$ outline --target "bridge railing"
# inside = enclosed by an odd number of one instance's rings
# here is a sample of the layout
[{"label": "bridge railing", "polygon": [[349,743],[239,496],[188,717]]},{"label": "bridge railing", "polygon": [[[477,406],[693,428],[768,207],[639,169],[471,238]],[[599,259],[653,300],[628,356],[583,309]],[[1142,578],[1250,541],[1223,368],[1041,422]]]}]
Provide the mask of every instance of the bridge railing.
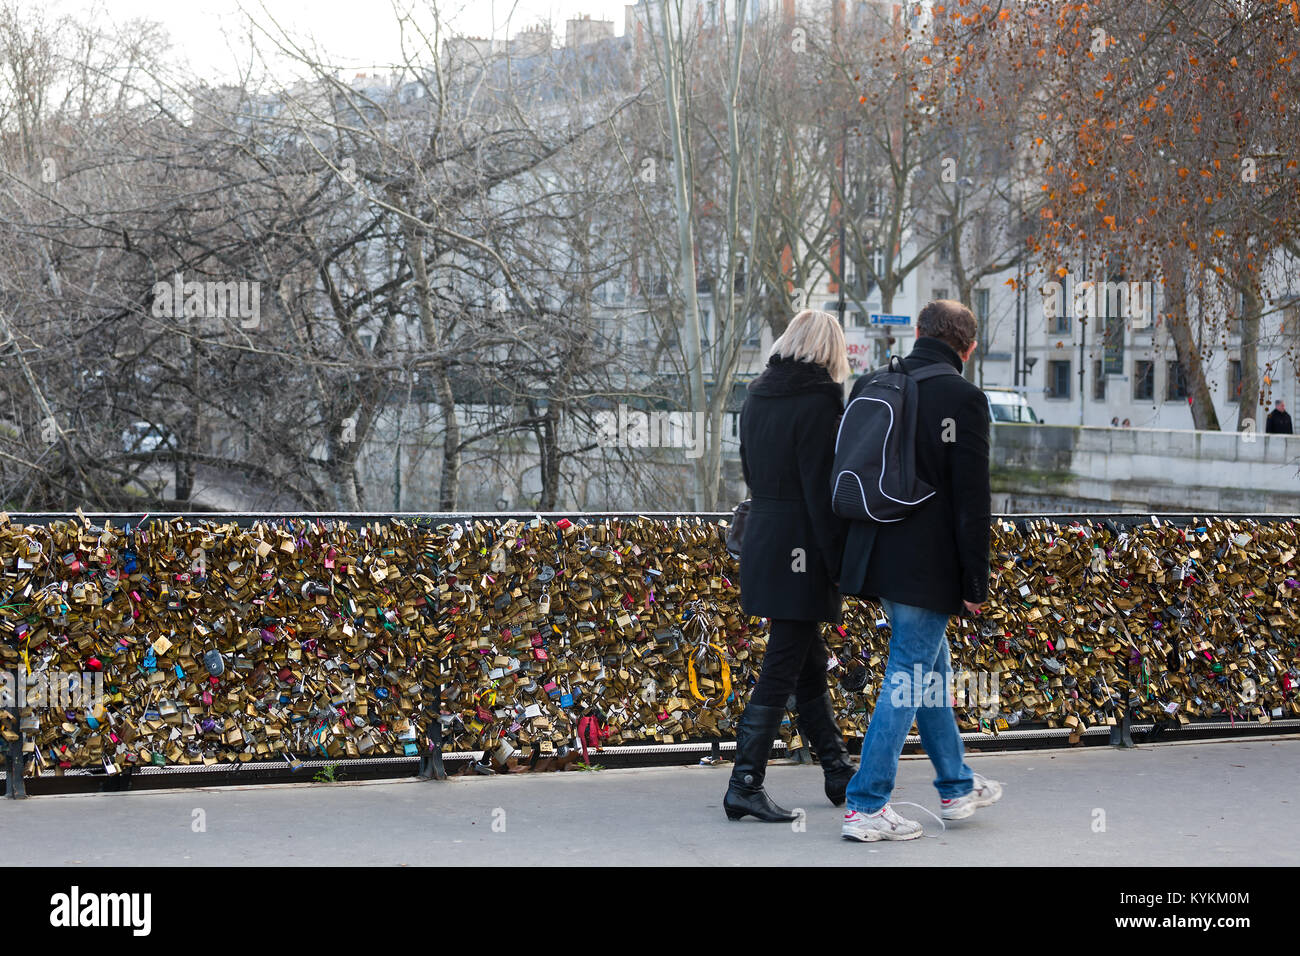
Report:
[{"label": "bridge railing", "polygon": [[[728,741],[762,658],[767,623],[739,611],[735,564],[723,548],[723,514],[553,514],[327,513],[10,514],[0,524],[5,599],[0,602],[0,648],[8,675],[0,718],[8,745],[7,790],[21,793],[24,775],[179,772],[267,763],[417,761],[424,776],[442,776],[444,750],[471,756],[484,769],[563,762],[574,750],[679,753]],[[995,515],[990,600],[980,618],[953,618],[950,635],[960,685],[957,712],[964,731],[984,740],[1039,733],[1129,743],[1129,725],[1258,727],[1299,718],[1295,561],[1300,523],[1285,515],[1107,514]],[[888,624],[874,601],[851,598],[841,627],[824,629],[836,660],[830,682],[841,725],[851,740],[862,737],[871,701],[885,690]]]}]

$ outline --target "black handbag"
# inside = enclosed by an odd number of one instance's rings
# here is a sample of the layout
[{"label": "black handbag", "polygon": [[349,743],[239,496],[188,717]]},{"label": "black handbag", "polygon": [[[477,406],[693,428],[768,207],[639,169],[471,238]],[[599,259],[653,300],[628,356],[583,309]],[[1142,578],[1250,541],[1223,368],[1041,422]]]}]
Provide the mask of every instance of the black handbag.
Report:
[{"label": "black handbag", "polygon": [[745,499],[733,509],[732,517],[726,538],[726,549],[733,558],[739,560],[742,546],[746,520],[750,510],[751,499]]}]

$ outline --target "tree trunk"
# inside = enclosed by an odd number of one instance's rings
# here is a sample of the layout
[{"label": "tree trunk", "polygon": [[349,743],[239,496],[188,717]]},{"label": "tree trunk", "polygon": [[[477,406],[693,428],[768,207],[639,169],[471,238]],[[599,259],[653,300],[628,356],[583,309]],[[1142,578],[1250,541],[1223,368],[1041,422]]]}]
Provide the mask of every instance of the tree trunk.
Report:
[{"label": "tree trunk", "polygon": [[558,417],[556,404],[553,399],[549,404],[540,426],[539,431],[541,480],[542,484],[539,511],[556,511],[560,484],[559,463],[560,459],[557,436]]},{"label": "tree trunk", "polygon": [[1238,430],[1249,427],[1260,433],[1264,432],[1264,423],[1260,417],[1260,409],[1264,401],[1260,388],[1258,360],[1258,345],[1261,304],[1260,295],[1248,280],[1243,290],[1244,308],[1240,320],[1241,391],[1238,404],[1239,417],[1237,426]]},{"label": "tree trunk", "polygon": [[196,471],[193,455],[199,451],[200,418],[197,397],[201,392],[200,353],[193,334],[185,337],[185,348],[189,361],[190,378],[188,407],[183,417],[183,422],[178,429],[179,434],[172,436],[178,447],[174,450],[177,455],[173,465],[175,481],[174,498],[181,503],[190,503],[194,490]]},{"label": "tree trunk", "polygon": [[443,421],[442,465],[439,486],[439,510],[448,512],[456,510],[458,497],[461,435],[451,383],[445,369],[440,365],[434,370],[436,394]]},{"label": "tree trunk", "polygon": [[[701,322],[698,305],[690,157],[685,125],[688,120],[680,70],[682,66],[681,38],[673,32],[681,30],[680,16],[675,26],[665,15],[662,50],[662,64],[665,92],[665,107],[668,118],[673,160],[672,164],[679,261],[678,278],[685,315],[685,329],[683,337],[683,355],[687,380],[688,411],[699,414],[707,413],[704,383]],[[705,510],[711,498],[707,481],[707,454],[694,459],[692,507],[696,512]]]},{"label": "tree trunk", "polygon": [[[458,496],[461,453],[461,433],[456,411],[454,394],[445,364],[440,359],[431,369],[435,382],[435,390],[443,421],[442,465],[439,488],[439,510],[455,511]],[[410,214],[404,214],[401,219],[407,256],[414,278],[421,325],[426,347],[430,352],[439,353],[441,344],[436,316],[430,298],[427,270],[423,249],[423,236]]]},{"label": "tree trunk", "polygon": [[1192,333],[1188,304],[1185,268],[1180,260],[1170,258],[1163,262],[1166,285],[1166,318],[1179,362],[1183,371],[1189,395],[1189,402],[1194,428],[1204,430],[1219,430],[1220,426],[1205,376],[1199,347]]}]

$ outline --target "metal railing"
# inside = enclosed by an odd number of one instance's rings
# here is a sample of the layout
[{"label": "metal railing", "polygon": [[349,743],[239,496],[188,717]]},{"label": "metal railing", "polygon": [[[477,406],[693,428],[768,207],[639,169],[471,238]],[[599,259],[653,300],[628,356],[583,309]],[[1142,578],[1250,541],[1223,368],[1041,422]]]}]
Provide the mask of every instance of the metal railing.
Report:
[{"label": "metal railing", "polygon": [[[730,518],[730,512],[622,512],[618,511],[558,512],[302,512],[98,512],[84,513],[94,530],[111,521],[116,528],[139,528],[145,521],[183,520],[248,527],[260,522],[272,527],[292,520],[355,526],[393,521],[430,526],[486,521],[566,519],[580,525],[611,519],[698,520],[711,523]],[[1150,524],[1196,527],[1208,519],[1265,522],[1300,521],[1300,516],[1276,514],[1205,512],[1152,513],[1118,512],[1063,512],[992,515],[993,522],[1010,522],[1026,533],[1032,521],[1067,526],[1075,522],[1101,525],[1117,531]],[[430,721],[428,750],[417,757],[397,755],[373,758],[317,759],[309,757],[286,759],[293,768],[345,764],[353,766],[418,764],[417,775],[424,779],[446,779],[445,760],[484,760],[483,751],[444,752],[440,719]],[[1093,727],[1075,734],[1065,728],[1028,728],[997,733],[964,733],[963,738],[987,749],[991,743],[1106,735],[1111,746],[1133,747],[1133,731],[1150,733],[1160,728],[1153,724],[1132,724],[1126,700],[1116,706],[1117,723],[1107,728]],[[281,767],[281,761],[252,761],[240,764],[185,764],[128,768],[123,783],[127,787],[134,773],[147,777],[170,774],[237,773]],[[601,752],[613,755],[709,753],[715,759],[722,751],[734,749],[734,743],[715,739],[696,743],[620,745],[602,748]],[[26,797],[24,774],[12,774],[11,768],[24,766],[23,749],[25,736],[20,729],[18,740],[10,742],[3,777],[8,798]],[[7,512],[11,525],[39,525],[80,520],[76,514],[61,512]],[[1236,721],[1229,725],[1216,720],[1192,722],[1181,729],[1194,731],[1259,732],[1263,726],[1254,721]],[[68,768],[60,773],[69,777],[106,776],[100,768]],[[1286,732],[1300,725],[1300,720],[1272,720],[1268,726],[1269,732]],[[436,700],[440,705],[444,686],[438,686]],[[777,740],[773,749],[783,750],[786,746]],[[920,742],[909,736],[909,746]]]}]

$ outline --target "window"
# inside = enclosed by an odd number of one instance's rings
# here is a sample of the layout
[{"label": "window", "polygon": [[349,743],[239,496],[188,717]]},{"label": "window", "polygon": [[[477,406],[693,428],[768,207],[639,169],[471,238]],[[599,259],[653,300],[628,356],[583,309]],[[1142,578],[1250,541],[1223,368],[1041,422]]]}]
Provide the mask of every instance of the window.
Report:
[{"label": "window", "polygon": [[1071,331],[1071,317],[1067,314],[1062,314],[1051,317],[1048,323],[1050,333],[1059,334],[1069,334]]},{"label": "window", "polygon": [[1300,304],[1295,301],[1291,301],[1283,305],[1281,312],[1281,318],[1279,332],[1284,335],[1294,338],[1300,335]]},{"label": "window", "polygon": [[1154,396],[1154,362],[1147,360],[1134,360],[1134,370],[1133,399],[1139,401],[1151,401]]},{"label": "window", "polygon": [[699,315],[701,334],[701,347],[707,349],[710,345],[711,336],[710,317],[710,311],[707,309],[699,309]]},{"label": "window", "polygon": [[884,253],[882,249],[873,249],[869,251],[869,262],[871,271],[871,275],[867,279],[878,278],[884,275],[886,266]]},{"label": "window", "polygon": [[1098,359],[1093,361],[1093,383],[1092,398],[1096,401],[1105,401],[1106,381],[1104,370],[1104,364],[1102,360]]},{"label": "window", "polygon": [[863,212],[867,218],[878,218],[884,215],[885,205],[884,188],[876,182],[863,186],[866,202]]},{"label": "window", "polygon": [[857,264],[850,260],[846,260],[845,269],[846,274],[845,293],[849,298],[861,300],[865,298],[868,292],[873,286],[872,280],[868,277],[864,277]]},{"label": "window", "polygon": [[1242,382],[1242,368],[1240,359],[1228,359],[1228,376],[1227,399],[1230,403],[1239,401]]},{"label": "window", "polygon": [[940,263],[948,263],[952,262],[951,238],[950,234],[954,228],[951,216],[940,216],[937,223],[937,233],[939,238],[938,257]]},{"label": "window", "polygon": [[941,287],[936,287],[932,289],[932,300],[940,300],[948,298],[948,289]]},{"label": "window", "polygon": [[[1127,317],[1122,314],[1119,302],[1112,302],[1112,296],[1106,294],[1105,298],[1103,326],[1103,363],[1105,372],[1112,374],[1122,374]],[[1113,284],[1123,281],[1123,274],[1110,274],[1107,281]],[[1129,302],[1129,313],[1136,311],[1136,304]]]},{"label": "window", "polygon": [[1166,361],[1167,372],[1166,377],[1166,401],[1186,400],[1188,395],[1186,377],[1180,361]]},{"label": "window", "polygon": [[1067,399],[1070,397],[1070,360],[1052,360],[1047,363],[1047,398]]}]

